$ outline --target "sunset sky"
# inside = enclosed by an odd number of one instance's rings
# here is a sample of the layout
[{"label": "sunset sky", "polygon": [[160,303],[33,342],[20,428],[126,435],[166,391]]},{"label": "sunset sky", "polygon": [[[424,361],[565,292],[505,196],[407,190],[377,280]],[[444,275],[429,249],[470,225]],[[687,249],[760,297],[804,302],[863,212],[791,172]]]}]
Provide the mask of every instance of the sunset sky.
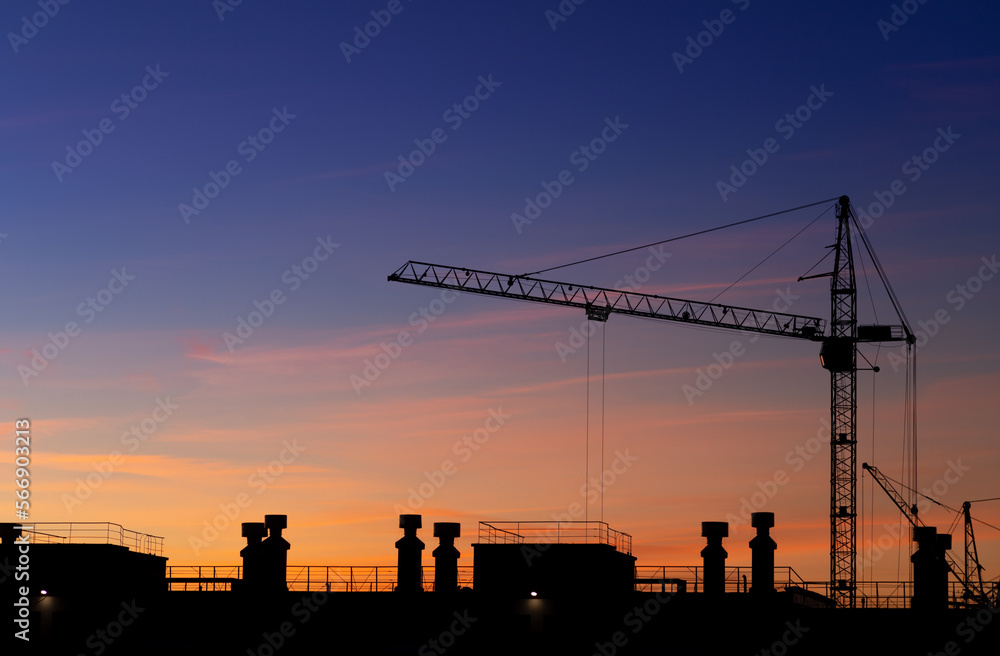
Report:
[{"label": "sunset sky", "polygon": [[[699,564],[700,522],[738,517],[748,504],[776,514],[777,561],[813,581],[829,576],[829,374],[819,366],[818,344],[614,315],[589,337],[583,311],[392,283],[386,277],[409,260],[520,274],[847,194],[867,216],[868,234],[918,337],[919,486],[948,506],[1000,495],[1000,350],[998,131],[1000,5],[971,2],[886,3],[769,3],[741,0],[686,4],[546,1],[453,3],[401,0],[344,3],[184,0],[156,3],[10,1],[0,11],[4,53],[0,115],[0,251],[5,319],[0,407],[12,434],[16,418],[32,421],[32,521],[101,521],[164,537],[169,564],[237,564],[241,522],[287,513],[291,565],[394,565],[400,511],[422,513],[429,565],[433,521],[461,521],[461,564],[471,565],[478,521],[601,518],[632,537],[639,565]],[[830,203],[751,224],[542,274],[550,280],[610,287],[723,303],[830,319],[829,278],[797,282],[797,277],[829,270],[836,224]],[[863,350],[882,370],[859,372],[859,458],[902,480],[905,374],[897,347]],[[858,578],[908,577],[907,530],[899,543],[900,513],[860,470],[858,533],[884,544]],[[899,323],[867,259],[857,258],[860,323]],[[976,526],[987,576],[1000,574],[1000,532]],[[749,522],[731,527],[729,564],[749,564]],[[588,504],[585,480],[602,472],[613,470],[602,499]],[[1000,501],[973,504],[973,516],[1000,527]],[[923,520],[947,531],[954,513],[931,506]],[[1,455],[13,491],[13,441]],[[749,272],[819,216],[799,237]]]}]

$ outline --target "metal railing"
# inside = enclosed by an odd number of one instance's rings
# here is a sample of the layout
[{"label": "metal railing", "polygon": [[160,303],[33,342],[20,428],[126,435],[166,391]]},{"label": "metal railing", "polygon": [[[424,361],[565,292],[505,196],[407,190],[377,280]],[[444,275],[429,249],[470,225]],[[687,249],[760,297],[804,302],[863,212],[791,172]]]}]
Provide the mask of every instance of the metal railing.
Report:
[{"label": "metal railing", "polygon": [[485,544],[559,543],[568,544],[601,544],[608,545],[620,552],[631,555],[632,536],[610,528],[607,523],[595,521],[493,521],[479,523],[479,542]]},{"label": "metal railing", "polygon": [[[636,566],[636,591],[650,592],[664,589],[662,581],[669,580],[685,581],[687,592],[699,592],[703,587],[702,566]],[[736,567],[727,567],[725,571],[725,590],[732,593],[743,592],[752,582],[751,566],[738,566]],[[774,567],[775,586],[779,589],[789,586],[805,587],[808,585],[792,567]]]},{"label": "metal railing", "polygon": [[[393,566],[313,566],[291,565],[287,567],[286,580],[289,590],[297,592],[392,592],[397,585],[397,568]],[[167,566],[167,582],[171,591],[230,591],[233,582],[242,579],[242,567],[235,565],[216,566]],[[685,592],[696,593],[703,591],[704,582],[701,566],[636,566],[635,571],[635,591],[640,592],[678,591],[682,586]],[[856,590],[857,608],[909,608],[913,592],[913,583],[904,581],[860,581]],[[792,567],[774,567],[774,581],[776,590],[796,589],[831,599],[830,582],[805,581]],[[730,593],[745,593],[752,585],[752,575],[750,566],[736,566],[725,569],[725,592]],[[963,588],[957,581],[949,581],[949,604],[953,607],[964,607]],[[458,566],[459,588],[474,588],[473,566]],[[434,566],[424,566],[422,570],[423,590],[434,590]],[[500,541],[504,536],[521,535],[501,528],[493,536]],[[993,580],[987,586],[995,595],[1000,582]]]},{"label": "metal railing", "polygon": [[119,524],[104,522],[39,522],[27,525],[33,528],[22,528],[22,533],[28,535],[30,543],[43,544],[106,544],[124,547],[136,552],[158,556],[163,556],[163,537],[141,533],[124,528]]},{"label": "metal railing", "polygon": [[[286,579],[289,591],[302,592],[392,592],[397,583],[397,566],[303,566],[287,566]],[[242,579],[242,566],[167,566],[168,589],[172,591],[228,591],[232,589],[232,582]],[[471,588],[473,583],[473,566],[459,566],[458,571],[458,586]],[[434,567],[422,567],[422,583],[425,591],[434,590]]]},{"label": "metal railing", "polygon": [[169,591],[232,591],[232,582],[242,579],[242,566],[227,565],[225,566],[167,566],[166,574]]},{"label": "metal railing", "polygon": [[[699,592],[703,590],[702,568],[698,566],[636,566],[635,590],[641,592],[676,591],[680,586],[677,582],[683,581],[686,592]],[[914,591],[912,581],[858,581],[856,591],[856,608],[909,608]],[[774,567],[775,588],[780,591],[790,588],[803,590],[832,599],[832,589],[829,581],[805,581],[792,567]],[[726,567],[725,574],[725,593],[746,593],[752,584],[751,567],[747,566]],[[964,587],[957,581],[949,579],[949,606],[957,609],[969,605],[964,598]]]}]

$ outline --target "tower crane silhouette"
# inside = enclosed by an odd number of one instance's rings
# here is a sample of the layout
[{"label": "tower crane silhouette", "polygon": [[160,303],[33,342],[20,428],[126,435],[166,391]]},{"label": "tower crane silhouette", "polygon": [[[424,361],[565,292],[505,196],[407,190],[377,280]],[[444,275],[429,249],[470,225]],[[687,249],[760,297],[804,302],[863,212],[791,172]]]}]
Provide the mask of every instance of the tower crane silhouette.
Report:
[{"label": "tower crane silhouette", "polygon": [[[820,318],[627,291],[544,280],[527,275],[504,274],[468,268],[409,261],[387,277],[389,281],[429,286],[498,297],[583,308],[590,320],[605,322],[612,313],[821,342],[820,364],[831,373],[831,482],[830,515],[831,551],[830,594],[838,607],[855,607],[856,574],[857,398],[858,344],[866,342],[905,342],[912,345],[915,341],[889,282],[852,210],[848,196],[836,199],[837,237],[834,248],[834,266],[831,272],[802,277],[798,280],[831,277],[831,317],[828,325]],[[857,325],[857,296],[852,245],[852,225],[862,240],[902,322],[900,325]]]}]

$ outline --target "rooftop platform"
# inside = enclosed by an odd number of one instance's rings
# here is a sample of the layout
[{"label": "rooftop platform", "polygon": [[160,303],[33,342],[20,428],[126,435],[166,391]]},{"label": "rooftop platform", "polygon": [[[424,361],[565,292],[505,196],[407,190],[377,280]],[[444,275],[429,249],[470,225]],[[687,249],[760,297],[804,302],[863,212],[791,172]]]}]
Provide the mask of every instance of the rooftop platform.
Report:
[{"label": "rooftop platform", "polygon": [[20,527],[21,534],[28,536],[30,544],[91,544],[119,546],[138,553],[163,557],[164,538],[126,529],[118,524],[106,522],[35,522],[22,525],[15,524],[6,526]]},{"label": "rooftop platform", "polygon": [[610,528],[607,523],[595,521],[481,521],[479,525],[478,544],[595,544],[606,545],[623,554],[631,555],[633,536]]}]

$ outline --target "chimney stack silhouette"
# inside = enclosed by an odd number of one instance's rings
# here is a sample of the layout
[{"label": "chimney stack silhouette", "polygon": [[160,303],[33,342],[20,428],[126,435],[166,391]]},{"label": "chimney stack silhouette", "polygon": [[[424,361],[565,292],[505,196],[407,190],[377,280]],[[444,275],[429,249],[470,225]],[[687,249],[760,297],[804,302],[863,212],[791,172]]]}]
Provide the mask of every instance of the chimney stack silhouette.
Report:
[{"label": "chimney stack silhouette", "polygon": [[775,592],[774,583],[774,553],[777,547],[776,543],[770,536],[769,531],[774,525],[774,514],[769,512],[757,512],[751,514],[751,526],[757,529],[757,534],[749,543],[752,553],[752,579],[751,594],[758,599],[766,598]]},{"label": "chimney stack silhouette", "polygon": [[703,582],[705,595],[722,596],[725,590],[725,564],[728,554],[722,545],[722,539],[729,536],[729,529],[728,522],[702,522],[702,537],[707,538],[707,546],[700,552],[703,559]]},{"label": "chimney stack silhouette", "polygon": [[287,528],[287,515],[265,515],[265,526],[269,532],[269,536],[260,545],[262,580],[262,586],[266,591],[287,592],[286,574],[287,568],[287,553],[291,546],[282,536],[282,530]]},{"label": "chimney stack silhouette", "polygon": [[435,578],[434,591],[439,592],[457,592],[458,582],[457,562],[461,554],[454,544],[455,538],[460,537],[460,523],[442,522],[435,522],[434,527],[434,537],[440,538],[440,544],[433,552],[435,563]]},{"label": "chimney stack silhouette", "polygon": [[913,528],[912,537],[919,547],[911,557],[913,566],[914,591],[911,603],[913,609],[928,610],[943,610],[947,608],[948,600],[948,565],[945,558],[946,552],[952,545],[952,536],[948,534],[938,534],[936,527],[918,526]]},{"label": "chimney stack silhouette", "polygon": [[247,538],[247,545],[240,552],[243,562],[242,586],[244,590],[253,591],[260,591],[263,587],[262,564],[262,551],[261,547],[263,538],[267,535],[266,525],[262,522],[244,522],[242,526],[242,537]]},{"label": "chimney stack silhouette", "polygon": [[422,528],[422,519],[420,514],[401,514],[399,518],[399,527],[404,530],[404,536],[395,543],[398,552],[397,567],[397,583],[396,592],[422,592],[422,568],[421,561],[424,544],[416,535],[417,529]]}]

